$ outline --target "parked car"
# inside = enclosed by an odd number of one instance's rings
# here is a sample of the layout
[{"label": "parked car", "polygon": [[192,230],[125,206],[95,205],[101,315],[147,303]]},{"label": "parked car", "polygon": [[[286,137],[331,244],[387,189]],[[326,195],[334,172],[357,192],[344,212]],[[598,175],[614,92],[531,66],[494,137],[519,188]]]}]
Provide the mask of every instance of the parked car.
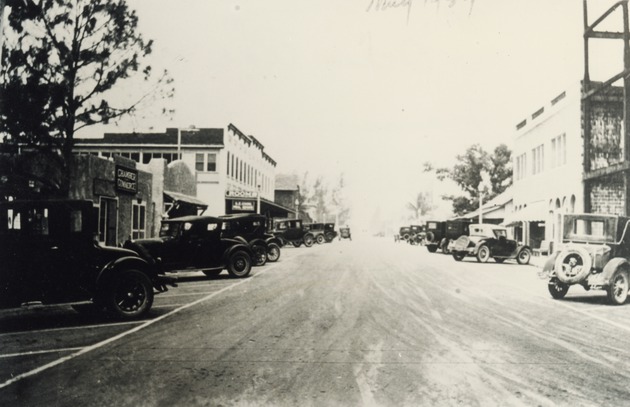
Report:
[{"label": "parked car", "polygon": [[426,228],[425,245],[430,253],[435,253],[442,242],[445,235],[445,230],[446,222],[440,221],[428,221],[426,224]]},{"label": "parked car", "polygon": [[316,243],[321,244],[325,243],[327,239],[325,235],[325,227],[324,223],[312,223],[308,224],[303,224],[303,230],[310,232],[313,236]]},{"label": "parked car", "polygon": [[343,227],[339,229],[339,240],[346,239],[352,240],[351,235],[351,231],[349,227]]},{"label": "parked car", "polygon": [[280,240],[267,231],[267,217],[257,214],[233,214],[220,216],[223,221],[222,228],[222,237],[229,238],[242,237],[248,242],[255,256],[254,261],[257,266],[264,265],[267,261],[274,262],[279,259],[281,252],[280,248],[281,244]]},{"label": "parked car", "polygon": [[606,290],[608,299],[611,304],[618,305],[625,303],[628,294],[630,266],[630,218],[610,215],[590,214],[572,214],[564,216],[562,222],[563,226],[562,239],[557,249],[547,260],[539,276],[548,280],[548,289],[553,299],[560,299],[564,297],[572,285],[580,285],[587,290],[594,289]]},{"label": "parked car", "polygon": [[303,244],[307,247],[311,247],[315,241],[314,235],[311,232],[304,229],[301,219],[286,219],[282,220],[275,220],[273,223],[273,227],[272,234],[278,238],[283,245],[291,243],[294,247],[298,247]]},{"label": "parked car", "polygon": [[183,217],[163,220],[158,238],[132,240],[125,242],[124,247],[133,250],[146,260],[157,265],[163,272],[190,269],[202,270],[207,276],[216,276],[226,268],[230,276],[242,278],[250,274],[253,259],[255,255],[246,240],[240,237],[223,237],[222,232],[224,220],[209,216],[187,216]]},{"label": "parked car", "polygon": [[335,223],[326,223],[324,224],[325,228],[325,234],[326,242],[330,243],[331,242],[336,238],[338,234],[335,230]]},{"label": "parked car", "polygon": [[507,239],[507,231],[505,227],[491,224],[471,224],[469,228],[470,236],[460,236],[456,241],[453,250],[452,255],[455,260],[459,261],[463,260],[465,256],[475,256],[479,262],[484,263],[493,258],[497,263],[501,263],[508,259],[516,259],[519,264],[528,264],[531,258],[531,248],[525,245],[520,244],[516,241],[511,239]]},{"label": "parked car", "polygon": [[402,240],[406,242],[409,239],[411,230],[409,226],[402,226],[404,227],[400,227],[398,237],[399,235],[399,240]]},{"label": "parked car", "polygon": [[[98,211],[89,200],[41,200],[37,201],[16,201],[0,203],[0,308],[15,307],[27,302],[40,302],[44,304],[74,303],[90,301],[95,305],[91,309],[104,310],[121,319],[131,319],[141,317],[151,309],[154,297],[154,291],[163,292],[167,290],[166,284],[174,285],[174,280],[159,274],[157,268],[132,251],[115,247],[101,246],[96,239],[98,232]],[[77,311],[87,308],[76,306]]]}]

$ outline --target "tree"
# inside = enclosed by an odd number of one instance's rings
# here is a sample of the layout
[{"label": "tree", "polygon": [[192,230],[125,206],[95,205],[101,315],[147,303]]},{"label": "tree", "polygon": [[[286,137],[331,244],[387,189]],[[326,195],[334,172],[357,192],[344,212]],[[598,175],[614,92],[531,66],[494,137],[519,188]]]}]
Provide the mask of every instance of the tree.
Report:
[{"label": "tree", "polygon": [[413,220],[418,220],[422,217],[429,213],[433,208],[431,197],[429,193],[425,192],[419,192],[416,196],[415,201],[407,203],[407,208],[412,212]]},{"label": "tree", "polygon": [[439,179],[451,178],[466,194],[461,196],[444,196],[453,202],[453,211],[457,216],[476,210],[479,204],[480,188],[486,202],[490,200],[507,189],[512,183],[511,152],[505,144],[498,145],[491,155],[478,144],[469,147],[464,154],[457,156],[458,164],[451,168],[440,168],[436,172]]},{"label": "tree", "polygon": [[[53,151],[65,177],[61,180],[60,193],[67,192],[75,133],[84,127],[100,123],[106,124],[135,111],[145,103],[157,98],[168,99],[173,95],[172,81],[166,71],[154,79],[151,66],[142,64],[152,49],[152,41],[145,41],[137,31],[138,18],[135,12],[129,8],[124,0],[40,0],[38,5],[31,0],[8,0],[12,9],[8,16],[10,31],[3,46],[0,74],[0,134],[5,134],[5,143],[19,144],[32,151]],[[121,106],[114,106],[112,93],[126,79],[140,72],[150,87]],[[164,113],[172,112],[164,108]]]}]

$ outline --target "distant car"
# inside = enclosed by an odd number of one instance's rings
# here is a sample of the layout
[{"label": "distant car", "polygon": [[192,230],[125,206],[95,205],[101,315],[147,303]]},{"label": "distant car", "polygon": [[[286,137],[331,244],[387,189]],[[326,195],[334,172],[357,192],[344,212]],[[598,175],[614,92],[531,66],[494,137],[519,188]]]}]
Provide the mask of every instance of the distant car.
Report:
[{"label": "distant car", "polygon": [[223,220],[222,229],[222,237],[229,238],[242,237],[249,243],[251,248],[255,255],[254,260],[256,266],[264,265],[267,261],[274,262],[280,258],[281,250],[280,251],[281,244],[280,240],[267,231],[267,218],[259,214],[239,214],[225,215],[218,217]]},{"label": "distant car", "polygon": [[308,224],[303,224],[303,230],[310,232],[313,236],[316,243],[321,244],[325,243],[327,241],[325,233],[326,232],[324,223],[312,223]]},{"label": "distant car", "polygon": [[549,258],[538,276],[548,280],[548,290],[553,298],[560,299],[564,297],[572,285],[582,285],[586,290],[595,289],[606,290],[608,299],[611,304],[618,305],[623,304],[627,299],[630,282],[630,218],[618,216],[599,214],[571,214],[563,216],[563,226],[562,241],[556,251]]},{"label": "distant car", "polygon": [[[132,251],[115,247],[101,246],[95,239],[98,232],[98,212],[90,200],[55,200],[0,202],[0,307],[15,307],[27,302],[40,302],[44,304],[73,303],[92,301],[91,310],[105,310],[122,319],[131,319],[141,317],[151,309],[155,290],[162,292],[167,290],[166,284],[173,284],[174,280],[159,274],[158,269]],[[74,306],[78,312],[86,307]]]},{"label": "distant car", "polygon": [[399,235],[399,240],[402,240],[406,242],[409,238],[411,234],[411,230],[410,227],[406,226],[402,226],[404,227],[400,227],[398,237]]},{"label": "distant car", "polygon": [[339,230],[339,240],[346,239],[352,240],[351,235],[351,231],[349,227],[341,227]]},{"label": "distant car", "polygon": [[291,244],[295,247],[299,247],[303,244],[307,247],[311,247],[315,242],[314,234],[304,228],[301,219],[281,219],[279,220],[274,220],[272,234],[278,238],[283,245]]},{"label": "distant car", "polygon": [[133,240],[125,242],[124,247],[133,250],[146,260],[157,265],[163,272],[190,269],[202,270],[207,276],[216,276],[225,268],[231,276],[241,278],[249,275],[255,255],[245,239],[238,237],[222,237],[222,231],[223,219],[209,216],[186,216],[178,218],[168,219],[162,221],[159,238]]},{"label": "distant car", "polygon": [[469,228],[470,236],[460,236],[455,243],[452,254],[453,258],[458,261],[462,260],[467,256],[475,256],[479,262],[485,263],[492,257],[497,263],[501,263],[508,259],[516,259],[519,264],[528,264],[531,258],[531,248],[525,245],[519,244],[516,240],[507,239],[507,229],[501,226],[490,224],[471,224]]}]

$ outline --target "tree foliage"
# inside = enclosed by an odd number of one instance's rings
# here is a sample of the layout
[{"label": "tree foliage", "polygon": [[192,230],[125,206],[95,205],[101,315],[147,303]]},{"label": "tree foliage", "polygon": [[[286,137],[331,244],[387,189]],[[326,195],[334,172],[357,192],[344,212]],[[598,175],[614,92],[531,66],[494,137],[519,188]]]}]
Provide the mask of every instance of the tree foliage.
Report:
[{"label": "tree foliage", "polygon": [[453,205],[453,212],[458,216],[478,209],[480,194],[482,192],[484,201],[488,201],[504,191],[511,185],[512,181],[511,152],[505,144],[498,145],[492,153],[488,153],[478,144],[470,146],[463,154],[457,156],[458,163],[452,168],[440,168],[436,172],[439,179],[450,178],[464,191],[464,195],[443,197],[452,201]]},{"label": "tree foliage", "polygon": [[[106,124],[135,111],[145,103],[153,102],[156,98],[167,99],[173,95],[172,81],[166,72],[154,77],[151,67],[143,63],[152,50],[152,41],[145,41],[137,29],[138,17],[127,5],[125,0],[42,0],[36,5],[32,0],[12,1],[8,3],[12,8],[8,16],[9,28],[3,47],[0,75],[0,134],[5,134],[5,143],[19,144],[33,150],[55,151],[66,175],[71,158],[75,133],[84,127],[100,123]],[[113,91],[126,79],[139,73],[150,87],[121,105],[114,103]]]}]

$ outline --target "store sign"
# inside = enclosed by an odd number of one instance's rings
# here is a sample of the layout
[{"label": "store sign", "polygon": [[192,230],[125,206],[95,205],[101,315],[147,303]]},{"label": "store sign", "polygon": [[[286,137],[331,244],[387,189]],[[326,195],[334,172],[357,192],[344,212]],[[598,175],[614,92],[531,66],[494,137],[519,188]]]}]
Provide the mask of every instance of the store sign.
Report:
[{"label": "store sign", "polygon": [[231,197],[254,197],[256,196],[255,192],[242,190],[226,190],[226,196]]},{"label": "store sign", "polygon": [[127,168],[122,166],[116,165],[115,170],[115,186],[117,191],[118,191],[136,194],[138,190],[137,182],[138,174],[137,170]]},{"label": "store sign", "polygon": [[255,202],[249,201],[234,200],[233,202],[232,200],[232,210],[236,211],[240,211],[255,212]]}]

